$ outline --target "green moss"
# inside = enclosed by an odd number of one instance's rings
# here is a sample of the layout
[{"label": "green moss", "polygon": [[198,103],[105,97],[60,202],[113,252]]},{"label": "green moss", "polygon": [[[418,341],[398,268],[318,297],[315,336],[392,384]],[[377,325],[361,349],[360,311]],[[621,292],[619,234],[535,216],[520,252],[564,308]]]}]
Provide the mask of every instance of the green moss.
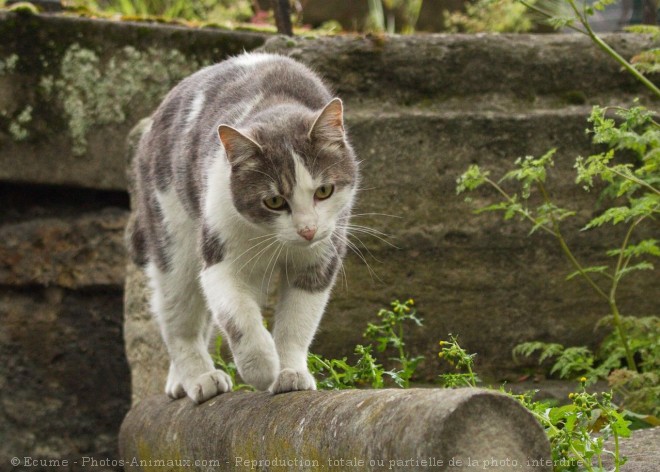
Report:
[{"label": "green moss", "polygon": [[14,71],[18,62],[19,58],[16,54],[12,54],[4,59],[0,59],[0,75],[8,74]]},{"label": "green moss", "polygon": [[21,112],[16,118],[15,120],[11,122],[9,126],[9,130],[10,134],[14,140],[19,141],[26,140],[29,136],[29,132],[25,126],[30,123],[32,119],[32,106],[28,105]]},{"label": "green moss", "polygon": [[42,93],[48,98],[54,98],[62,105],[66,117],[74,155],[84,155],[87,150],[87,136],[90,130],[97,126],[124,123],[128,115],[137,107],[151,111],[163,97],[179,80],[200,68],[201,64],[189,59],[177,50],[164,50],[153,48],[143,51],[138,50],[131,46],[126,46],[105,61],[94,51],[73,43],[64,54],[60,68],[60,75],[57,79],[49,76],[42,78],[40,85]]},{"label": "green moss", "polygon": [[21,14],[31,15],[35,15],[39,13],[38,8],[33,4],[29,2],[19,2],[11,5],[7,10]]}]

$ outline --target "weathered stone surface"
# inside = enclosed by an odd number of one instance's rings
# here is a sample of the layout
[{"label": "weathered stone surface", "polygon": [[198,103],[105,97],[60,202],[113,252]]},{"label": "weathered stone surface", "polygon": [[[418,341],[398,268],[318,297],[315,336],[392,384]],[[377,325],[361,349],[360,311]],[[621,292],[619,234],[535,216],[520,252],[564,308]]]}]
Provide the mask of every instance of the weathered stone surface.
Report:
[{"label": "weathered stone surface", "polygon": [[272,396],[266,393],[232,393],[221,395],[201,405],[195,405],[187,399],[173,401],[164,396],[151,397],[136,405],[127,415],[120,432],[120,449],[126,471],[147,471],[160,461],[191,461],[185,470],[230,471],[248,467],[259,470],[399,470],[470,470],[488,468],[491,461],[498,461],[491,467],[503,471],[526,470],[551,471],[550,449],[544,431],[524,408],[513,399],[494,392],[475,389],[444,390],[428,389],[322,392],[296,392]]},{"label": "weathered stone surface", "polygon": [[[266,38],[262,34],[205,29],[199,30],[184,27],[84,19],[72,17],[0,13],[0,138],[0,180],[22,182],[62,184],[104,189],[125,189],[124,144],[126,135],[137,121],[151,113],[168,91],[180,80],[203,66],[261,45]],[[21,165],[16,165],[16,156],[20,156]]]},{"label": "weathered stone surface", "polygon": [[[554,96],[558,105],[570,103],[570,97],[591,100],[604,94],[609,97],[624,93],[645,94],[643,87],[629,74],[597,48],[584,35],[514,35],[500,34],[454,35],[437,34],[433,35],[385,37],[379,36],[362,38],[345,36],[317,39],[294,39],[277,37],[269,40],[262,49],[288,55],[311,65],[333,84],[340,96],[349,96],[360,100],[375,99],[379,104],[388,103],[404,104],[437,102],[441,107],[444,100],[469,96],[473,106],[489,108],[488,100],[478,99],[492,94],[502,94],[518,100],[525,109],[538,107],[537,99]],[[648,37],[628,34],[612,34],[604,37],[619,53],[628,58],[657,44]],[[469,102],[462,102],[459,109],[472,107]]]},{"label": "weathered stone surface", "polygon": [[108,208],[95,213],[84,214],[79,217],[52,218],[39,218],[17,223],[0,225],[0,285],[21,286],[36,284],[45,286],[52,285],[74,289],[95,286],[111,286],[115,288],[122,286],[125,274],[123,266],[125,255],[123,232],[128,214],[126,210]]},{"label": "weathered stone surface", "polygon": [[[620,454],[627,458],[627,462],[619,469],[623,472],[656,472],[660,463],[660,427],[656,427],[651,429],[633,431],[631,439],[620,440]],[[610,456],[606,456],[603,462],[603,467],[607,470],[614,470],[614,464]],[[614,450],[614,442],[611,440],[606,443],[607,450]]]},{"label": "weathered stone surface", "polygon": [[[0,288],[0,414],[0,462],[2,470],[74,470],[78,471],[119,470],[112,467],[101,469],[82,464],[83,457],[105,460],[117,459],[116,435],[120,422],[129,406],[130,386],[127,380],[129,374],[122,347],[121,292],[116,289],[101,289],[73,291],[57,287],[43,288]],[[77,463],[76,467],[55,468],[25,467],[24,457],[37,460],[50,459]],[[12,457],[20,457],[21,463],[15,469],[9,466]]]}]

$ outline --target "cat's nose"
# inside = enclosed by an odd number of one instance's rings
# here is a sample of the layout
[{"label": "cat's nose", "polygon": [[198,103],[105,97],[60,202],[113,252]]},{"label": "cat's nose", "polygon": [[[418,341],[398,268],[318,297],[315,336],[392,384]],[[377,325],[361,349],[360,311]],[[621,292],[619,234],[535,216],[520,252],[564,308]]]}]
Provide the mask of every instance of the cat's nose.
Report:
[{"label": "cat's nose", "polygon": [[315,227],[306,227],[297,231],[300,236],[308,241],[310,241],[314,238],[317,228]]}]

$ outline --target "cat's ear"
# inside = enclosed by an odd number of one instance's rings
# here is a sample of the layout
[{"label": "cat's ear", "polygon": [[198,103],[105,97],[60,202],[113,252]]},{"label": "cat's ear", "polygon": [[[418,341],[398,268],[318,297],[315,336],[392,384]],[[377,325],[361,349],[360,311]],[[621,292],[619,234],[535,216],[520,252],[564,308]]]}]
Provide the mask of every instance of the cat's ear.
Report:
[{"label": "cat's ear", "polygon": [[220,125],[218,128],[218,134],[221,142],[225,149],[227,158],[232,165],[237,164],[254,155],[262,152],[261,146],[253,140],[244,134],[234,128],[227,125]]},{"label": "cat's ear", "polygon": [[330,142],[343,141],[344,137],[343,112],[343,105],[341,99],[335,98],[325,106],[316,119],[309,133],[310,140],[332,141]]}]

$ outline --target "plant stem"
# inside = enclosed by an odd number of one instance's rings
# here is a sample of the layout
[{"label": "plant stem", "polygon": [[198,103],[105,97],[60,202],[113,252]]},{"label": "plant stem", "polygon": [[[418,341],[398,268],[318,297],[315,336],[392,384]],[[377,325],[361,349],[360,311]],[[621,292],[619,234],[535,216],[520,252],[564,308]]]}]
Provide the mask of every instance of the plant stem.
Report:
[{"label": "plant stem", "polygon": [[580,12],[574,0],[567,0],[579,20],[584,27],[587,33],[594,43],[622,66],[630,73],[641,82],[658,97],[660,97],[660,89],[635,68],[633,65],[620,55],[598,36],[592,29],[584,14]]},{"label": "plant stem", "polygon": [[626,359],[629,369],[634,371],[638,371],[634,358],[630,349],[628,339],[621,318],[616,301],[616,291],[620,280],[622,276],[622,272],[628,264],[630,257],[624,263],[624,252],[629,243],[632,234],[634,230],[647,216],[643,216],[632,222],[625,236],[621,246],[614,273],[614,277],[608,298],[608,302],[613,316],[613,320],[620,337],[626,355]]},{"label": "plant stem", "polygon": [[608,170],[625,179],[633,182],[637,184],[646,188],[655,194],[660,195],[660,190],[656,188],[644,181],[634,176],[623,173],[613,168],[607,167]]},{"label": "plant stem", "polygon": [[[580,274],[584,278],[600,297],[609,302],[609,297],[593,280],[577,260],[568,246],[560,230],[559,225],[551,211],[550,213],[550,217],[553,229],[552,233],[557,239],[562,249],[562,250],[574,267]],[[540,182],[537,183],[546,204],[551,204],[550,200],[544,185]]]}]

